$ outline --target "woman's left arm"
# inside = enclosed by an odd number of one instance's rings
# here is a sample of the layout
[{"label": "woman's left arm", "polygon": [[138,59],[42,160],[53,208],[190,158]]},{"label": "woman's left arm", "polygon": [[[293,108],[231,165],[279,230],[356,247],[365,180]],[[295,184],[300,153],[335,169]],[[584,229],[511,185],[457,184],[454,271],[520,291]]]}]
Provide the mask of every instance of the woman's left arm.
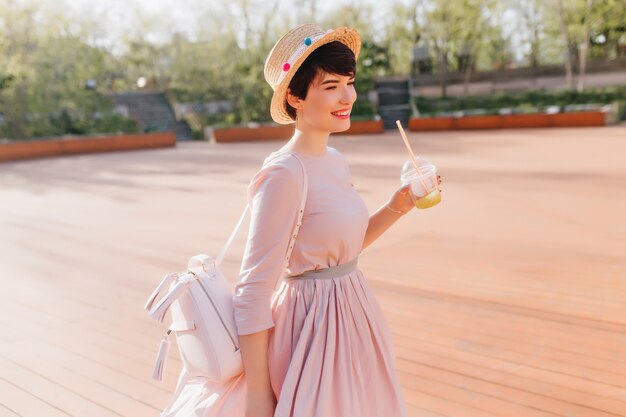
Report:
[{"label": "woman's left arm", "polygon": [[[370,216],[368,227],[364,239],[361,250],[363,250],[381,236],[393,224],[401,217],[416,206],[409,193],[409,185],[404,185],[395,191],[388,202],[377,210],[374,214]],[[441,184],[440,176],[438,176],[438,183]]]}]

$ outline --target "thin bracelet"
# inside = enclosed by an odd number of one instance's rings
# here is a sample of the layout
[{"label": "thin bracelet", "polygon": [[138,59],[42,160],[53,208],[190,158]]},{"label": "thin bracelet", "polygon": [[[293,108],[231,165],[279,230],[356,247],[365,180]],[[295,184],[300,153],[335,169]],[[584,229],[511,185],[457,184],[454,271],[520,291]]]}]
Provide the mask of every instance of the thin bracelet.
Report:
[{"label": "thin bracelet", "polygon": [[387,202],[385,205],[386,209],[387,208],[391,211],[399,214],[404,215],[407,213],[399,210],[393,209]]}]

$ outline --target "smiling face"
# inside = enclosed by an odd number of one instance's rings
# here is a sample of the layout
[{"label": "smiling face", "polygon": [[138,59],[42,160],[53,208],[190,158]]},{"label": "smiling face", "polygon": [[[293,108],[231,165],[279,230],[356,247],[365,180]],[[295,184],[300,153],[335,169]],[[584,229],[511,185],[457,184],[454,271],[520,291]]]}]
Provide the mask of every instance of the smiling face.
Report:
[{"label": "smiling face", "polygon": [[350,112],[357,96],[354,86],[354,80],[356,72],[356,62],[354,52],[347,46],[336,40],[318,47],[310,54],[297,70],[289,84],[286,100],[285,108],[290,117],[295,121],[298,129],[329,133],[345,131],[350,127]]},{"label": "smiling face", "polygon": [[319,71],[318,75],[313,79],[304,99],[297,98],[288,92],[286,101],[297,110],[297,123],[302,129],[310,128],[321,131],[326,131],[331,133],[345,131],[350,127],[350,113],[357,96],[354,86],[355,76],[342,75]]}]

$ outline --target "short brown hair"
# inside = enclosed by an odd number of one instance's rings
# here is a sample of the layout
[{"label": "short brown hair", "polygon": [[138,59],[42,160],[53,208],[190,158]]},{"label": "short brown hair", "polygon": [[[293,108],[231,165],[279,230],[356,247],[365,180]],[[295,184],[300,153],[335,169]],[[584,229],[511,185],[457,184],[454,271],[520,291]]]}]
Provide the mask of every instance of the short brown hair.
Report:
[{"label": "short brown hair", "polygon": [[[356,72],[356,62],[355,55],[349,47],[338,41],[334,41],[319,47],[308,56],[299,68],[289,84],[289,88],[292,95],[301,99],[305,99],[311,82],[322,72],[347,76],[355,76]],[[296,110],[286,100],[285,106],[288,114],[295,122],[296,118]]]}]

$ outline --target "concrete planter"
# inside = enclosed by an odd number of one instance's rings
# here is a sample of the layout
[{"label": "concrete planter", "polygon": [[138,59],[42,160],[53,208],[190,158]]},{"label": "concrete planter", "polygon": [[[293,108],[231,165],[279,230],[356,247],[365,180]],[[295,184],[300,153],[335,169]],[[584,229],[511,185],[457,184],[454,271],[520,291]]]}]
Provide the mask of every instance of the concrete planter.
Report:
[{"label": "concrete planter", "polygon": [[35,140],[17,141],[6,143],[0,143],[0,162],[53,156],[104,152],[167,147],[176,146],[176,135],[172,132],[157,132],[155,133],[111,135],[107,136],[82,136]]},{"label": "concrete planter", "polygon": [[380,120],[361,120],[351,121],[351,125],[349,129],[343,132],[333,133],[339,135],[345,134],[348,135],[369,134],[384,133],[384,123],[382,119]]},{"label": "concrete planter", "polygon": [[597,111],[593,112],[583,112],[561,113],[552,115],[552,126],[557,127],[567,127],[590,126],[605,126],[605,113]]},{"label": "concrete planter", "polygon": [[606,117],[605,113],[600,111],[585,111],[579,112],[548,114],[543,113],[525,114],[501,115],[467,116],[456,118],[451,117],[433,118],[411,118],[409,121],[409,130],[418,131],[457,130],[484,129],[515,128],[569,127],[598,126],[604,126]]},{"label": "concrete planter", "polygon": [[[294,133],[295,125],[292,124],[288,125],[269,125],[254,127],[215,128],[212,132],[215,142],[220,143],[242,142],[251,141],[286,140],[290,138]],[[333,134],[361,134],[382,133],[384,130],[384,125],[382,120],[359,120],[351,122],[351,127],[346,131]]]},{"label": "concrete planter", "polygon": [[217,128],[213,130],[213,135],[216,143],[221,143],[256,141],[281,140],[288,139],[293,135],[294,129],[294,125],[280,125],[270,125],[254,127],[243,127]]},{"label": "concrete planter", "polygon": [[542,113],[534,113],[532,114],[523,114],[501,115],[500,118],[500,127],[505,128],[527,128],[550,127],[552,122],[551,115]]},{"label": "concrete planter", "polygon": [[409,130],[418,131],[427,131],[450,130],[453,128],[453,122],[454,118],[450,117],[437,117],[435,118],[410,118],[408,126]]},{"label": "concrete planter", "polygon": [[453,120],[453,125],[455,129],[465,130],[476,129],[492,129],[500,127],[500,115],[481,115],[479,116],[468,116],[457,118]]}]

